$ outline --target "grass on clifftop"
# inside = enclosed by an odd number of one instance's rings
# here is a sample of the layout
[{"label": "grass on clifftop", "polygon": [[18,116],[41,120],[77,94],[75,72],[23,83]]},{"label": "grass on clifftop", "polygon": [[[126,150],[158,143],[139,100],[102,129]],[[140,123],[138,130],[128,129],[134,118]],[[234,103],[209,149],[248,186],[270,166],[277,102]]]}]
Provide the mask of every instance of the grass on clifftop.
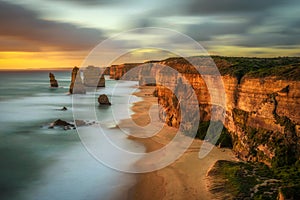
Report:
[{"label": "grass on clifftop", "polygon": [[300,190],[300,163],[284,168],[272,169],[263,164],[254,164],[238,162],[224,161],[217,161],[213,167],[208,173],[208,178],[210,181],[210,191],[217,197],[224,199],[240,199],[269,200],[276,200],[280,192],[286,199],[300,199],[299,189]]},{"label": "grass on clifftop", "polygon": [[288,57],[266,58],[258,58],[236,57],[224,57],[214,56],[213,58],[220,71],[220,73],[224,75],[227,74],[234,76],[241,80],[242,77],[246,76],[259,78],[271,76],[275,76],[281,79],[294,80],[300,80],[300,57]]},{"label": "grass on clifftop", "polygon": [[[280,79],[295,80],[300,80],[300,57],[283,57],[267,58],[245,57],[240,57],[208,56],[194,56],[186,59],[181,57],[173,57],[160,61],[182,73],[198,73],[188,60],[193,60],[194,63],[199,63],[199,66],[212,66],[211,57],[214,62],[220,71],[221,75],[230,75],[236,77],[240,81],[245,76],[258,78],[269,77],[276,77]],[[209,74],[209,68],[205,69]]]}]

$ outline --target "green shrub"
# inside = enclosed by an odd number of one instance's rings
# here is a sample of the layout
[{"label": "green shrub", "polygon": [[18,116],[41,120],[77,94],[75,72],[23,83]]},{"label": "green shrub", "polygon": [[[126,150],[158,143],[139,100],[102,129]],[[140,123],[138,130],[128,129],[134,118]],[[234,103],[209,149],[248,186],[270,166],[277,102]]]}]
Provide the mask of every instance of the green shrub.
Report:
[{"label": "green shrub", "polygon": [[[206,139],[212,143],[214,143],[219,146],[222,147],[232,148],[233,146],[233,142],[231,135],[228,131],[223,125],[221,121],[204,121],[199,123],[198,132],[197,130],[196,138],[203,140]],[[222,129],[220,135],[217,134],[220,133],[220,129]],[[210,130],[208,130],[209,128],[210,126]]]}]

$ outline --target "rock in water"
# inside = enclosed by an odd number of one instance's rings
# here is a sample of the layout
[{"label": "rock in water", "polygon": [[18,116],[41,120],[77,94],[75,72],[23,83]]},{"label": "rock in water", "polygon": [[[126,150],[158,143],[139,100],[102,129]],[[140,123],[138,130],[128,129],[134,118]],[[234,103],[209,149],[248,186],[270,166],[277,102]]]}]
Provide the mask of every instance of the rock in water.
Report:
[{"label": "rock in water", "polygon": [[60,110],[64,111],[67,111],[67,108],[65,106]]},{"label": "rock in water", "polygon": [[82,126],[86,126],[87,124],[85,121],[81,120],[75,120],[75,123],[77,127]]},{"label": "rock in water", "polygon": [[75,66],[72,71],[71,80],[71,82],[69,90],[70,94],[85,94],[86,92],[85,88],[82,82],[82,80],[80,76],[80,72],[78,67]]},{"label": "rock in water", "polygon": [[103,68],[101,69],[97,67],[92,66],[88,66],[83,72],[84,78],[84,83],[86,86],[93,87],[105,87],[104,69]]},{"label": "rock in water", "polygon": [[101,105],[111,105],[111,103],[110,103],[108,98],[107,95],[103,94],[99,96],[98,99],[98,103]]},{"label": "rock in water", "polygon": [[51,129],[55,127],[61,127],[65,130],[71,129],[74,128],[74,125],[60,119],[57,120],[50,124],[51,125],[47,128],[51,128]]},{"label": "rock in water", "polygon": [[50,82],[50,86],[53,87],[58,87],[58,83],[56,79],[55,78],[54,74],[50,73],[49,74]]}]

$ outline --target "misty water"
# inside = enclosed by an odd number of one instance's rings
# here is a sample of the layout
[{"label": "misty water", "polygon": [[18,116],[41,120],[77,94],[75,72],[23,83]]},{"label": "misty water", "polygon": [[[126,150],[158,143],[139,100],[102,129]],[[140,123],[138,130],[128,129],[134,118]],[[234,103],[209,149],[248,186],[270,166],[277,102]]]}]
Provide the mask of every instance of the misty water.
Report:
[{"label": "misty water", "polygon": [[[1,126],[0,137],[0,153],[1,157],[0,174],[0,199],[30,199],[44,200],[49,199],[75,200],[87,199],[91,200],[102,199],[126,199],[127,190],[135,184],[135,175],[119,172],[103,165],[91,156],[81,142],[76,130],[64,130],[60,128],[48,129],[49,124],[57,119],[61,119],[69,122],[73,122],[72,103],[72,96],[67,94],[70,81],[70,72],[54,72],[60,88],[49,88],[48,72],[0,72],[0,122]],[[129,117],[131,113],[130,104],[140,99],[129,95],[136,90],[137,82],[119,82],[118,91],[114,90],[117,81],[106,78],[106,87],[98,89],[96,93],[92,90],[83,97],[96,100],[98,94],[106,93],[111,98],[112,90],[118,96],[111,107],[99,107],[95,102],[94,109],[96,118],[111,134],[115,136],[122,147],[137,152],[144,152],[144,147],[130,140],[118,129],[110,129],[118,123],[112,115],[112,110],[117,110],[119,120]],[[68,107],[67,111],[58,110],[64,106]],[[81,105],[83,109],[88,102],[83,101]],[[104,153],[110,155],[109,148]],[[81,129],[90,128],[98,128],[94,127],[81,127]],[[99,141],[99,146],[104,141]]]}]

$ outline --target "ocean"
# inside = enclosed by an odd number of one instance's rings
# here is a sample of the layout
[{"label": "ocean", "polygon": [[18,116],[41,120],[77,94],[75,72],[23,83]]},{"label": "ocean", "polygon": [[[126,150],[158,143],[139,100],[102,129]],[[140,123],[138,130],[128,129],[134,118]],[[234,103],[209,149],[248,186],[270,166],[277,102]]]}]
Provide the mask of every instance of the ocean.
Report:
[{"label": "ocean", "polygon": [[[54,73],[60,88],[49,88],[48,71],[15,71],[13,72],[0,72],[0,79],[0,153],[1,157],[0,168],[0,199],[19,200],[53,200],[72,200],[125,199],[128,191],[136,182],[135,175],[114,170],[98,161],[88,152],[82,143],[76,130],[64,130],[60,128],[48,129],[49,124],[57,119],[61,119],[69,122],[73,122],[72,95],[68,95],[71,72],[55,71]],[[90,91],[83,97],[95,100],[94,110],[97,122],[103,124],[112,136],[118,138],[118,142],[124,148],[138,152],[145,152],[144,146],[127,139],[120,129],[110,129],[109,126],[116,126],[119,121],[129,117],[133,113],[130,109],[132,103],[142,100],[129,94],[137,90],[137,82],[129,81],[115,81],[106,77],[106,87]],[[110,107],[99,107],[96,101],[99,94],[105,93],[112,99],[113,92],[117,96]],[[90,107],[90,101],[82,101],[81,108]],[[110,154],[109,149],[102,149],[106,155]],[[105,141],[98,141],[98,145],[105,145]],[[117,120],[114,115],[117,110],[118,115]],[[121,159],[116,155],[111,155],[116,159]],[[59,110],[65,106],[67,111]],[[133,159],[129,165],[133,165],[135,161]],[[82,131],[88,127],[81,127]]]}]

